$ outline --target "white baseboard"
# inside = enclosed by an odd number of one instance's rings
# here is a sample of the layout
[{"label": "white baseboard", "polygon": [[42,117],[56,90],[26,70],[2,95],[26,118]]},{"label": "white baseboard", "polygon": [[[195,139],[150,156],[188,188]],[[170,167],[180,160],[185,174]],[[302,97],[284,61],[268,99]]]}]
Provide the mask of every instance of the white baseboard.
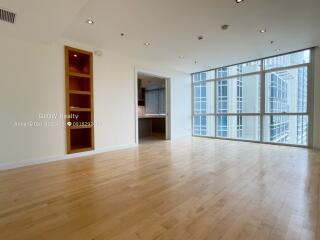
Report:
[{"label": "white baseboard", "polygon": [[68,159],[81,157],[93,155],[101,153],[119,150],[124,149],[132,148],[137,146],[137,144],[128,144],[126,145],[120,145],[103,148],[98,149],[91,151],[84,152],[71,154],[58,155],[54,156],[41,157],[41,158],[25,160],[12,162],[4,163],[0,163],[0,171],[1,171],[18,168],[28,166],[40,164],[57,161],[66,160]]}]

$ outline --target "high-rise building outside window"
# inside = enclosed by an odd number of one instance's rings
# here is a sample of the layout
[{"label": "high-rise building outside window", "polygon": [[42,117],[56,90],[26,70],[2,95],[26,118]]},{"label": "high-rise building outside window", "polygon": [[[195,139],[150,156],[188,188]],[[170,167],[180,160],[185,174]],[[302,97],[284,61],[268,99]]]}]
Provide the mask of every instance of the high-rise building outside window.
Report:
[{"label": "high-rise building outside window", "polygon": [[193,86],[193,134],[196,136],[207,136],[211,137],[266,142],[271,142],[281,144],[304,145],[308,145],[309,118],[308,107],[308,75],[310,67],[310,56],[311,50],[305,50],[283,55],[216,69],[199,73],[192,74]]}]

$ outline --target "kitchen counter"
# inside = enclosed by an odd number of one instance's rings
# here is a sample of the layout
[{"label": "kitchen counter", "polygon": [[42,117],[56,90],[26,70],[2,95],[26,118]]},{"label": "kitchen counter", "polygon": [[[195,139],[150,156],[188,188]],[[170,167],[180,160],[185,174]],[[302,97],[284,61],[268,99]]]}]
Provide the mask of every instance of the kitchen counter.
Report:
[{"label": "kitchen counter", "polygon": [[166,120],[166,115],[164,114],[144,114],[139,116],[138,124],[139,128],[139,138],[152,136],[155,134],[161,134],[165,137],[166,126],[165,128]]}]

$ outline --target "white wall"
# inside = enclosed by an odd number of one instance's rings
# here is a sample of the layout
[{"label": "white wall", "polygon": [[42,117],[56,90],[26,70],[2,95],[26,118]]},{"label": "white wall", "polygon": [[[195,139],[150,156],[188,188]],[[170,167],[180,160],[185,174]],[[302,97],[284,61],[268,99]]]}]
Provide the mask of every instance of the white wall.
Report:
[{"label": "white wall", "polygon": [[[14,122],[45,121],[38,118],[39,113],[65,113],[64,56],[63,44],[94,51],[90,47],[69,41],[63,40],[59,42],[50,44],[46,43],[30,42],[0,37],[0,50],[1,54],[0,63],[1,82],[0,93],[1,122],[0,129],[1,134],[0,143],[0,164],[15,164],[23,160],[63,158],[66,152],[65,126],[51,127],[14,127]],[[132,146],[135,142],[135,128],[134,85],[135,69],[140,68],[161,73],[171,77],[172,128],[171,133],[173,139],[184,136],[191,135],[191,83],[189,74],[163,69],[155,64],[147,63],[131,59],[109,52],[104,52],[103,57],[94,56],[94,107],[95,121],[99,124],[95,128],[95,148],[99,151],[125,146]]]},{"label": "white wall", "polygon": [[52,155],[59,155],[64,153],[65,149],[64,127],[46,127],[41,128],[33,127],[13,127],[14,121],[38,121],[38,113],[56,113],[63,112],[65,103],[64,90],[64,84],[63,61],[57,61],[63,57],[63,50],[55,45],[29,43],[12,39],[0,38],[0,53],[1,51],[0,66],[1,79],[0,96],[1,121],[0,130],[1,134],[0,143],[0,162],[3,163],[35,158]]}]

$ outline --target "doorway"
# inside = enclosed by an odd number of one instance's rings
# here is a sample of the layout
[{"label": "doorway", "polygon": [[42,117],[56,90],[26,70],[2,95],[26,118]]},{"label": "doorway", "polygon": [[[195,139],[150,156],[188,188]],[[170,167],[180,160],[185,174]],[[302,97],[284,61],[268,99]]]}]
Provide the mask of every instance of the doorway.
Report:
[{"label": "doorway", "polygon": [[169,97],[169,78],[164,77],[140,71],[136,75],[136,116],[136,142],[140,144],[151,143],[170,139],[170,133],[169,128],[170,124],[169,105],[170,100]]}]

